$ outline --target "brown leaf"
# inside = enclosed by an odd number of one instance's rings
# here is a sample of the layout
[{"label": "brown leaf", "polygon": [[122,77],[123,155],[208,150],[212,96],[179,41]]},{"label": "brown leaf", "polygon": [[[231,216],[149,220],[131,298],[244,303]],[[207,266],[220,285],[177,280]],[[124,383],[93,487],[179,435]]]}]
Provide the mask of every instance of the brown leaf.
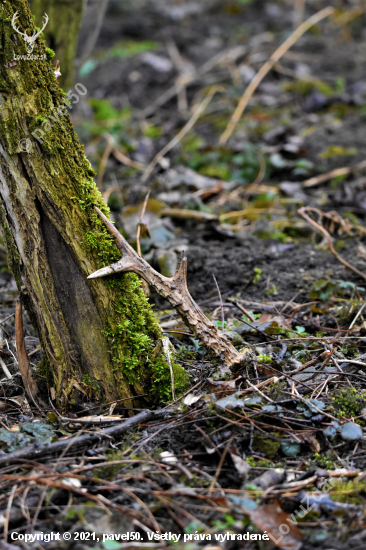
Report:
[{"label": "brown leaf", "polygon": [[235,448],[231,448],[229,451],[233,462],[237,472],[239,475],[241,480],[244,481],[247,479],[248,474],[251,467],[249,463],[239,456]]},{"label": "brown leaf", "polygon": [[149,231],[148,226],[144,223],[140,222],[138,225],[140,226],[140,236],[141,238],[145,238],[145,237],[149,238],[151,237]]},{"label": "brown leaf", "polygon": [[224,381],[225,380],[216,381],[209,377],[207,380],[208,387],[211,392],[219,395],[220,398],[234,393],[237,391],[236,384],[236,380]]},{"label": "brown leaf", "polygon": [[287,329],[291,329],[291,326],[283,316],[275,315],[273,315],[269,313],[263,313],[257,320],[258,322],[263,323],[272,323],[276,322],[278,326]]},{"label": "brown leaf", "polygon": [[303,536],[297,527],[292,523],[289,515],[282,510],[278,502],[261,506],[253,510],[248,510],[251,519],[263,532],[266,531],[270,538],[277,547],[287,550],[300,550]]},{"label": "brown leaf", "polygon": [[309,444],[311,449],[314,453],[319,453],[321,449],[321,447],[319,443],[315,437],[309,434],[301,434],[301,439]]}]

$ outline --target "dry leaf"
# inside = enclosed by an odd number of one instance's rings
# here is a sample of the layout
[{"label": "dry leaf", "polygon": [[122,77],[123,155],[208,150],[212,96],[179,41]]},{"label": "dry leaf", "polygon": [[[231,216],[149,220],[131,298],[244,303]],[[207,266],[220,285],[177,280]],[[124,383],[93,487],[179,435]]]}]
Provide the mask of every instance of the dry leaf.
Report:
[{"label": "dry leaf", "polygon": [[231,449],[230,450],[230,455],[233,461],[235,467],[239,475],[241,480],[244,481],[246,480],[248,473],[251,467],[250,464],[237,454],[237,451],[233,448]]},{"label": "dry leaf", "polygon": [[71,385],[70,383],[71,387],[75,387],[77,390],[81,392],[85,395],[87,395],[88,394],[84,391],[76,380],[72,380]]},{"label": "dry leaf", "polygon": [[289,515],[283,511],[278,503],[273,503],[261,506],[253,510],[246,510],[252,520],[262,532],[266,531],[270,538],[276,546],[285,550],[300,550],[303,543],[303,536],[297,527],[292,523]]},{"label": "dry leaf", "polygon": [[220,381],[216,381],[211,378],[207,378],[207,382],[210,392],[217,394],[219,398],[235,393],[237,391],[236,384],[236,380],[225,381],[221,380]]},{"label": "dry leaf", "polygon": [[202,395],[195,395],[191,393],[192,394],[188,394],[184,399],[183,403],[186,405],[191,406],[202,398]]},{"label": "dry leaf", "polygon": [[283,316],[275,315],[273,315],[269,313],[264,313],[256,320],[260,323],[272,323],[276,322],[278,326],[283,328],[286,329],[291,329],[291,327]]},{"label": "dry leaf", "polygon": [[321,449],[321,447],[319,443],[315,437],[309,434],[301,434],[301,436],[300,436],[303,441],[308,443],[310,445],[311,449],[314,453],[319,453]]},{"label": "dry leaf", "polygon": [[111,404],[110,407],[109,411],[109,415],[113,415],[112,414],[117,404],[116,402],[115,402]]}]

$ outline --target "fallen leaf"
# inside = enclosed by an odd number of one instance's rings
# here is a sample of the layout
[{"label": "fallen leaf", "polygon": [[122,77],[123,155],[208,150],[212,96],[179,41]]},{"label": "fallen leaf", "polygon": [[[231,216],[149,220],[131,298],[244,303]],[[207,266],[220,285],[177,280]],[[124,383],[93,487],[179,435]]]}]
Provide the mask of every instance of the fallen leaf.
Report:
[{"label": "fallen leaf", "polygon": [[186,405],[191,406],[202,398],[202,395],[195,395],[191,393],[184,398],[184,399],[183,403]]},{"label": "fallen leaf", "polygon": [[309,444],[311,449],[314,453],[319,453],[321,449],[321,447],[319,443],[315,437],[309,434],[301,434],[301,439]]},{"label": "fallen leaf", "polygon": [[231,449],[230,450],[230,455],[233,461],[235,468],[239,475],[241,480],[245,482],[248,475],[249,471],[251,468],[250,464],[248,462],[238,455],[237,450],[233,448]]},{"label": "fallen leaf", "polygon": [[217,394],[219,398],[225,397],[234,393],[237,391],[236,384],[236,380],[224,381],[216,381],[211,378],[207,378],[207,382],[210,392]]},{"label": "fallen leaf", "polygon": [[273,503],[261,506],[253,510],[248,510],[248,514],[253,522],[264,532],[265,530],[276,546],[285,550],[300,550],[303,543],[302,541],[303,537],[299,530],[291,521],[289,515],[283,511],[278,503]]},{"label": "fallen leaf", "polygon": [[260,323],[277,323],[278,327],[281,327],[285,329],[291,329],[291,326],[283,316],[276,315],[276,316],[269,313],[264,313],[256,320]]}]

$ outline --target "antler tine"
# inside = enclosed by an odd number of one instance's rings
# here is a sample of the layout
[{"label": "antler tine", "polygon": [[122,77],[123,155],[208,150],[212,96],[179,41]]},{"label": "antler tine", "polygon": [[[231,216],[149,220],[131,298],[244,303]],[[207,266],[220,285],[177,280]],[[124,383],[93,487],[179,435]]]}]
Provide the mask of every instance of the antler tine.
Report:
[{"label": "antler tine", "polygon": [[[126,248],[130,246],[128,244],[125,240],[120,233],[110,221],[101,211],[100,209],[95,206],[94,209],[103,222],[107,229],[112,235],[113,236],[117,246],[121,252],[122,253],[126,253]],[[133,250],[131,246],[130,248]]]}]

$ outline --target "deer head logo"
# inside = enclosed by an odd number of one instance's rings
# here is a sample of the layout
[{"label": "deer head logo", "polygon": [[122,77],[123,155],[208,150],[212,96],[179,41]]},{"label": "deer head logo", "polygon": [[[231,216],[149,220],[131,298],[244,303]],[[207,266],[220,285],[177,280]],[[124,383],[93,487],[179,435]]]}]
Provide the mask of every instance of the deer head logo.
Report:
[{"label": "deer head logo", "polygon": [[35,42],[38,37],[43,31],[47,24],[49,19],[47,14],[44,14],[45,21],[43,26],[42,29],[37,32],[35,32],[32,36],[28,36],[27,34],[22,32],[16,27],[16,23],[18,18],[18,12],[16,12],[13,16],[11,24],[15,31],[20,34],[23,38],[27,46],[29,53],[32,53],[34,48]]}]

